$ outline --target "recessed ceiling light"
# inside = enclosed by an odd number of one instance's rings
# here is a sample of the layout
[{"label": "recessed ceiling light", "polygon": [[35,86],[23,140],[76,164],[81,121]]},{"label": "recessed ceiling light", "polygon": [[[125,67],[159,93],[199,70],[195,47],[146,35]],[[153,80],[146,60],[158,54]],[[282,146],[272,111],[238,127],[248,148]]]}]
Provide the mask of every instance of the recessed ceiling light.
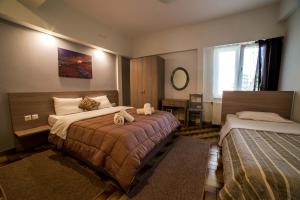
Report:
[{"label": "recessed ceiling light", "polygon": [[175,1],[176,0],[159,0],[160,2],[165,4],[169,4]]}]

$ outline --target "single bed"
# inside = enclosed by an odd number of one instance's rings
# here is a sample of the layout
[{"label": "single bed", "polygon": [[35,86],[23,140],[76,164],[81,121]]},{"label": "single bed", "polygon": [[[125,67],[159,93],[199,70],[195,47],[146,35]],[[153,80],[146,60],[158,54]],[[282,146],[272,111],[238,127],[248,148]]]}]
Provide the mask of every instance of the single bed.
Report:
[{"label": "single bed", "polygon": [[[292,105],[293,92],[262,92],[258,93],[254,92],[224,92],[223,103],[224,101],[222,117],[226,117],[225,123],[220,133],[220,139],[219,143],[222,147],[223,173],[224,177],[224,186],[219,194],[220,199],[300,199],[300,124],[296,123],[286,123],[268,122],[239,119],[234,113],[242,111],[252,111],[275,112],[289,119]],[[277,103],[284,104],[282,107],[278,107]],[[234,107],[235,103],[238,106]]]}]

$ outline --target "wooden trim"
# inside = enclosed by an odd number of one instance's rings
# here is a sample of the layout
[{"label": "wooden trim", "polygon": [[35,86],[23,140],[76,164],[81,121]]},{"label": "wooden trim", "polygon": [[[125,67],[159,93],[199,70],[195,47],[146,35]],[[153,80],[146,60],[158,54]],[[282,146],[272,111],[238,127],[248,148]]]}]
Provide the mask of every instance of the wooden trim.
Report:
[{"label": "wooden trim", "polygon": [[[61,97],[72,98],[88,96],[94,96],[107,95],[109,99],[112,103],[116,103],[117,106],[119,101],[118,91],[114,90],[107,90],[105,91],[83,91],[61,92],[46,92],[24,93],[8,93],[9,100],[9,104],[12,124],[14,132],[48,125],[48,116],[51,114],[55,114],[54,108],[53,101],[52,97]],[[37,120],[25,121],[24,118],[25,115],[31,115],[33,114],[39,114],[39,119]]]},{"label": "wooden trim", "polygon": [[292,91],[259,91],[255,92],[245,91],[223,91],[222,108],[222,123],[225,123],[227,113],[228,114],[234,114],[241,111],[254,111],[269,112],[273,112],[278,114],[285,118],[290,119],[293,104],[294,92]]}]

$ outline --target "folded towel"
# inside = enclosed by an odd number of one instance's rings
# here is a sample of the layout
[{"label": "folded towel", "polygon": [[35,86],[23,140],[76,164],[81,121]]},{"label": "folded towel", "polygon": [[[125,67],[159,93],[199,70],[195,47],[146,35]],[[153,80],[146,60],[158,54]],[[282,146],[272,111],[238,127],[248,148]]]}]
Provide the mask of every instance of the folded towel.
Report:
[{"label": "folded towel", "polygon": [[[145,113],[144,108],[138,108],[136,111],[137,114],[141,115],[145,115]],[[151,107],[151,113],[154,113],[155,111],[154,107]]]},{"label": "folded towel", "polygon": [[139,108],[136,110],[137,114],[144,115],[144,108]]},{"label": "folded towel", "polygon": [[117,125],[124,125],[125,121],[124,117],[119,113],[116,113],[114,116],[114,123]]},{"label": "folded towel", "polygon": [[131,122],[132,122],[134,121],[134,117],[130,114],[124,110],[122,110],[122,112],[121,110],[119,114],[124,117],[126,121]]},{"label": "folded towel", "polygon": [[153,107],[151,107],[151,112],[152,114],[155,113],[155,108]]},{"label": "folded towel", "polygon": [[145,115],[151,115],[152,114],[151,110],[152,112],[151,108],[151,104],[149,103],[145,103],[144,106],[144,111]]}]

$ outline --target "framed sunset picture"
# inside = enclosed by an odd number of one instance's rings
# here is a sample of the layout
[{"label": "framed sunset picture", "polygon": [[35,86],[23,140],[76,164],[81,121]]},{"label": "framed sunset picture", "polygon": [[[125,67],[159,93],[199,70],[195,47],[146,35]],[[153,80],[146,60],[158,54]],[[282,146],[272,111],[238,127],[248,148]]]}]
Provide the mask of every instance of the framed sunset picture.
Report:
[{"label": "framed sunset picture", "polygon": [[92,77],[92,57],[88,55],[60,48],[58,48],[58,66],[59,76],[62,77],[80,78],[91,79]]}]

